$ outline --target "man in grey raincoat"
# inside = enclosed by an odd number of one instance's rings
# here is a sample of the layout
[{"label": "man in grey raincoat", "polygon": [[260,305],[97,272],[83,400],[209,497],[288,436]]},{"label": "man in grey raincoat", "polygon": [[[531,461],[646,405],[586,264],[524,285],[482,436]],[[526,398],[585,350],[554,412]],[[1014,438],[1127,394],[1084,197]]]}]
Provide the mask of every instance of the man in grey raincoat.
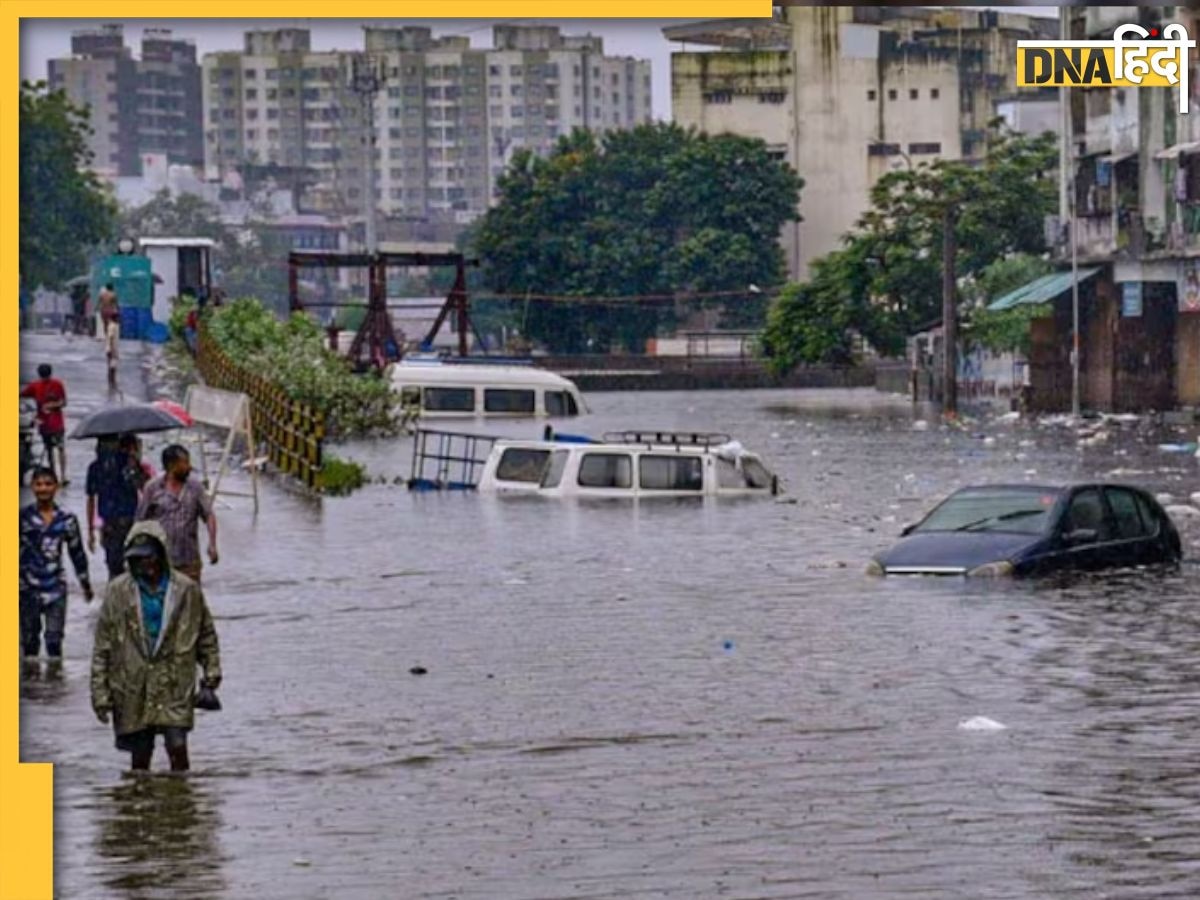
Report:
[{"label": "man in grey raincoat", "polygon": [[163,736],[172,771],[188,770],[187,735],[193,725],[198,665],[203,669],[205,685],[215,690],[221,681],[218,641],[213,621],[199,585],[170,566],[165,532],[156,521],[143,521],[134,525],[124,546],[128,572],[109,582],[97,625],[91,670],[91,702],[101,723],[112,719],[118,749],[131,753],[133,770],[149,769],[157,734]]}]

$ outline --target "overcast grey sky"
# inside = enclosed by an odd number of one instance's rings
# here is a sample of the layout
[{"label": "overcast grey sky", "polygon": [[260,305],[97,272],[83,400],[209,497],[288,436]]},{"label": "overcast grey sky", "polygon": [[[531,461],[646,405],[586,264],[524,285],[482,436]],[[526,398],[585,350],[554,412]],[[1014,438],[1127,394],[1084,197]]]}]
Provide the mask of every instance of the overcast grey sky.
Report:
[{"label": "overcast grey sky", "polygon": [[[48,59],[69,56],[71,32],[116,21],[125,25],[126,44],[139,56],[143,28],[171,28],[177,36],[195,41],[199,55],[220,50],[234,50],[242,48],[242,33],[248,29],[270,27],[303,27],[311,30],[314,50],[357,49],[363,46],[361,28],[366,24],[417,24],[431,26],[437,35],[467,35],[475,47],[491,46],[491,27],[498,22],[559,25],[566,34],[590,33],[603,37],[606,54],[650,59],[652,64],[653,108],[656,118],[670,118],[670,55],[672,46],[662,35],[663,26],[697,19],[614,19],[510,20],[486,19],[371,20],[331,19],[254,19],[232,20],[192,19],[22,19],[20,42],[20,67],[22,79],[46,79]],[[1008,12],[1026,11],[1035,14],[1056,15],[1056,8],[1051,6],[1033,6],[1021,8],[1005,7]]]}]

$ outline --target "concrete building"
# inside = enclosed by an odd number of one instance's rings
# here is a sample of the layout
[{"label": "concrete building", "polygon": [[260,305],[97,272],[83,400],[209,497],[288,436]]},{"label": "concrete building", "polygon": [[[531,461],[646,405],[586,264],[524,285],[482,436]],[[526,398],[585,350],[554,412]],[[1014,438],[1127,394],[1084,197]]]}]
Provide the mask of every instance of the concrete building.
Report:
[{"label": "concrete building", "polygon": [[203,160],[200,71],[193,42],[174,38],[168,29],[147,29],[143,35],[140,60],[133,57],[124,40],[122,25],[105,25],[99,29],[75,32],[71,38],[72,57],[49,60],[48,77],[51,88],[62,89],[73,102],[89,109],[92,132],[87,141],[93,155],[92,168],[107,177],[139,175],[146,154],[162,154],[173,164],[198,164]]},{"label": "concrete building", "polygon": [[[515,150],[525,147],[546,154],[560,136],[578,127],[601,131],[651,120],[650,69],[648,61],[605,56],[600,38],[563,36],[557,27],[496,25],[491,49],[472,49],[465,38],[437,38],[425,27],[365,28],[363,51],[312,52],[307,30],[289,29],[246,33],[244,51],[204,56],[205,150],[210,177],[247,162],[307,168],[314,175],[306,193],[306,208],[349,216],[362,210],[368,129],[373,134],[376,206],[385,216],[465,224],[486,210],[496,191],[497,181]],[[350,86],[355,68],[369,61],[380,78],[371,113]]]},{"label": "concrete building", "polygon": [[[806,180],[801,199],[802,223],[788,227],[782,237],[792,277],[804,279],[813,260],[833,250],[867,208],[871,185],[892,168],[940,159],[977,158],[983,151],[987,124],[997,113],[997,101],[1013,97],[1017,41],[1056,35],[1055,20],[969,8],[787,6],[772,21],[736,20],[666,28],[663,33],[672,41],[722,48],[714,51],[672,53],[672,92],[676,122],[711,132],[723,130],[762,138]],[[1023,105],[1010,111],[1014,120],[1031,112]]]},{"label": "concrete building", "polygon": [[[1073,168],[1061,185],[1059,217],[1050,230],[1058,235],[1058,257],[1065,267],[1072,259],[1067,226],[1074,217],[1080,277],[1080,394],[1083,408],[1134,411],[1200,405],[1200,126],[1196,114],[1196,85],[1193,79],[1190,114],[1178,113],[1178,88],[1071,89],[1067,141]],[[1035,402],[1044,409],[1069,409],[1072,383],[1070,353],[1073,318],[1070,289],[1055,294],[1053,317],[1033,322],[1031,364]],[[1137,22],[1148,28],[1179,21],[1194,38],[1200,25],[1196,9],[1129,7],[1064,7],[1062,12],[1073,39],[1110,39],[1116,26]]]}]

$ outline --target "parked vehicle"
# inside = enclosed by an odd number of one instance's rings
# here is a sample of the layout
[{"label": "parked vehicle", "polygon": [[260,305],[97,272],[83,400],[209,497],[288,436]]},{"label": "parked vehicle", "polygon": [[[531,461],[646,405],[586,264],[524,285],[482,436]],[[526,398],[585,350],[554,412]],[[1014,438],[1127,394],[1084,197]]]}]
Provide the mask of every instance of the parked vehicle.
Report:
[{"label": "parked vehicle", "polygon": [[771,494],[778,492],[777,480],[757,455],[748,452],[726,435],[631,431],[607,433],[599,441],[551,435],[542,440],[500,440],[493,446],[479,482],[480,492],[522,493],[556,497],[672,497]]},{"label": "parked vehicle", "polygon": [[875,575],[918,574],[922,575],[1015,576],[1036,575],[1062,570],[1086,570],[1177,563],[1183,554],[1179,535],[1169,516],[1149,493],[1132,486],[1113,484],[1082,484],[1063,487],[1020,485],[971,486],[954,493],[919,522],[905,527],[902,540],[870,561],[866,572]]},{"label": "parked vehicle", "polygon": [[574,384],[560,375],[531,366],[432,359],[406,359],[391,367],[391,383],[400,396],[402,407],[424,418],[503,417],[572,417],[586,411],[582,396]]},{"label": "parked vehicle", "polygon": [[503,493],[553,497],[601,497],[605,498],[770,495],[778,493],[778,480],[757,456],[723,434],[629,431],[608,433],[598,440],[583,436],[556,434],[548,427],[541,439],[513,439],[419,429],[415,436],[411,488],[422,490],[441,489],[476,489],[483,493]]}]

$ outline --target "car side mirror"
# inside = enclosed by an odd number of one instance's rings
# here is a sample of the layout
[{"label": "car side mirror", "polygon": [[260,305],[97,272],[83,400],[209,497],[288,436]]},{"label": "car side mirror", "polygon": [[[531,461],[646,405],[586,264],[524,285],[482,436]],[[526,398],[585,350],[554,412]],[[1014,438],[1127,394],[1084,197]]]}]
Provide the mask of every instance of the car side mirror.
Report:
[{"label": "car side mirror", "polygon": [[916,528],[919,523],[909,523],[904,525],[900,533],[903,538],[911,534]]},{"label": "car side mirror", "polygon": [[1099,534],[1096,529],[1088,529],[1078,529],[1063,533],[1063,539],[1064,543],[1070,546],[1085,544],[1094,543],[1098,540]]}]

